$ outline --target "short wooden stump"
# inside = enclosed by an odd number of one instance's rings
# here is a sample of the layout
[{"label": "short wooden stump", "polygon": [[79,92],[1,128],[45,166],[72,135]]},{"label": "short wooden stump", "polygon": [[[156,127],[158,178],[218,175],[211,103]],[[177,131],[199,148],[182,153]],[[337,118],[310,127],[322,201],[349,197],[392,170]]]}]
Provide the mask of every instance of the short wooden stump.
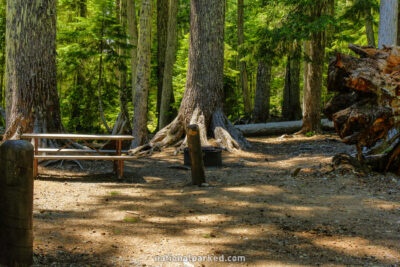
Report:
[{"label": "short wooden stump", "polygon": [[[204,166],[207,167],[221,167],[222,165],[222,149],[217,147],[202,147],[203,157]],[[190,149],[186,148],[184,150],[184,165],[189,166],[191,166],[191,161],[190,157],[189,150]]]}]

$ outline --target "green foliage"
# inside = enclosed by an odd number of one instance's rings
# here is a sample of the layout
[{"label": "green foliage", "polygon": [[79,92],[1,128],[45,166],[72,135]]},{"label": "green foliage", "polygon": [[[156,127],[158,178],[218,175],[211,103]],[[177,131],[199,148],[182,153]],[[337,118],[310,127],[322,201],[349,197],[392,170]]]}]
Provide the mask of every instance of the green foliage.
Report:
[{"label": "green foliage", "polygon": [[311,132],[307,132],[306,135],[307,137],[311,137],[315,135],[315,132],[309,131]]},{"label": "green foliage", "polygon": [[[334,16],[328,15],[314,16],[313,12],[318,6],[327,7],[329,0],[244,0],[244,23],[245,44],[238,48],[237,35],[237,0],[226,0],[226,7],[224,85],[224,111],[233,122],[244,115],[244,111],[239,81],[239,73],[238,50],[242,51],[246,62],[252,96],[254,99],[257,64],[260,58],[272,62],[271,101],[270,107],[273,118],[280,116],[285,74],[286,58],[290,46],[294,41],[301,42],[310,38],[313,33],[327,31],[331,33],[326,49],[325,71],[329,57],[336,55],[337,50],[349,54],[347,47],[349,42],[366,45],[365,20],[367,15],[372,14],[376,34],[379,4],[377,0],[336,0],[334,8]],[[126,43],[127,37],[116,19],[115,0],[97,0],[87,1],[86,17],[81,17],[80,7],[75,0],[58,0],[57,47],[58,87],[60,98],[63,123],[68,132],[105,132],[99,113],[99,84],[101,84],[101,96],[104,112],[108,125],[112,126],[119,112],[119,90],[116,70],[120,59],[117,52],[118,45],[130,49]],[[181,0],[178,13],[178,28],[176,58],[173,75],[173,85],[175,101],[172,106],[175,110],[179,108],[185,89],[188,64],[190,0]],[[156,14],[153,18],[151,72],[151,86],[148,105],[148,130],[155,131],[157,123],[156,105],[157,101],[157,49]],[[3,78],[5,69],[5,1],[0,1],[0,78]],[[326,89],[326,71],[324,72],[323,105],[331,96]],[[0,106],[4,107],[4,82],[0,81],[1,89]],[[129,109],[133,110],[131,95],[129,95]],[[130,75],[128,75],[128,91],[131,91]],[[100,58],[104,60],[100,71]],[[99,72],[102,71],[102,79],[100,82]],[[126,65],[130,74],[130,63]]]}]

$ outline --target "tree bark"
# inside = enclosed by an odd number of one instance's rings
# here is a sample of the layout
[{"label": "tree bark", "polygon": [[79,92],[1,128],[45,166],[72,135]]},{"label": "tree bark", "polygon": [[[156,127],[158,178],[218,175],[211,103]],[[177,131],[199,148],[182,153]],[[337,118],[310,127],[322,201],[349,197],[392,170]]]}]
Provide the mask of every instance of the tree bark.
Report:
[{"label": "tree bark", "polygon": [[[8,108],[7,119],[7,129],[3,139],[18,138],[23,132],[29,132],[33,130],[34,114],[37,121],[42,119],[41,123],[48,132],[58,132],[63,130],[61,122],[60,109],[57,91],[56,68],[56,0],[41,0],[35,1],[7,0],[7,22],[6,45],[7,55],[6,76]],[[35,109],[35,114],[31,111]]]},{"label": "tree bark", "polygon": [[171,95],[173,95],[172,80],[173,72],[173,68],[175,60],[176,38],[177,12],[179,1],[177,0],[170,0],[169,5],[168,34],[165,61],[165,65],[163,78],[161,104],[160,108],[159,125],[160,129],[164,128],[169,122],[169,116],[168,112],[170,108],[171,99]]},{"label": "tree bark", "polygon": [[324,53],[325,47],[324,42],[323,31],[318,33],[312,33],[312,39],[310,43],[310,52],[309,56],[312,62],[313,63],[308,63],[308,69],[307,82],[305,86],[304,97],[304,113],[303,126],[301,131],[304,133],[311,132],[320,132],[321,108],[321,99],[322,81]]},{"label": "tree bark", "polygon": [[271,62],[267,62],[263,60],[259,60],[257,68],[257,75],[256,90],[254,103],[253,118],[253,122],[259,123],[266,122],[269,117],[270,101],[270,92],[271,72],[272,66]]},{"label": "tree bark", "polygon": [[[300,133],[314,132],[318,133],[321,129],[321,96],[324,60],[326,41],[325,31],[321,31],[315,32],[311,32],[310,41],[306,43],[304,53],[305,53],[307,65],[305,69],[306,75],[303,96],[303,126]],[[313,6],[311,11],[311,16],[315,19],[327,14],[331,14],[332,11],[328,9],[333,5],[325,6],[324,1],[316,1]]]},{"label": "tree bark", "polygon": [[138,45],[138,33],[137,24],[136,9],[136,5],[135,0],[128,0],[127,7],[127,20],[128,26],[129,42],[131,46],[130,52],[131,60],[131,77],[132,95],[132,99],[134,103],[135,88],[136,89],[137,70],[138,54],[137,55]]},{"label": "tree bark", "polygon": [[303,63],[303,92],[302,111],[302,115],[304,118],[305,106],[305,99],[307,96],[307,92],[306,88],[308,83],[308,75],[310,63],[310,57],[309,59],[310,49],[310,41],[306,40],[304,41],[303,42],[303,54],[304,58]]},{"label": "tree bark", "polygon": [[103,42],[104,34],[104,21],[102,21],[101,32],[100,46],[99,51],[100,55],[99,64],[99,78],[97,88],[98,86],[98,99],[99,111],[102,122],[108,133],[111,133],[111,130],[107,123],[104,113],[103,105],[102,100],[102,90],[103,76],[102,78],[103,72],[103,58],[104,40]]},{"label": "tree bark", "polygon": [[286,120],[298,120],[302,117],[302,113],[300,105],[300,69],[301,47],[296,43],[294,43],[292,48],[288,57],[286,69],[285,82],[283,98],[282,115]]},{"label": "tree bark", "polygon": [[378,48],[383,48],[383,46],[392,46],[396,45],[397,40],[398,6],[398,0],[387,0],[383,1],[380,1],[380,14],[379,29]]},{"label": "tree bark", "polygon": [[140,27],[138,45],[138,55],[137,78],[136,89],[134,103],[133,134],[135,139],[132,143],[132,147],[136,147],[145,143],[147,138],[147,113],[148,97],[150,85],[150,72],[151,64],[150,66],[151,52],[151,36],[152,14],[152,0],[142,0],[140,19]]},{"label": "tree bark", "polygon": [[233,127],[222,111],[223,85],[224,43],[224,34],[225,0],[191,0],[190,33],[189,56],[186,87],[183,99],[177,117],[167,126],[158,132],[148,145],[139,148],[131,151],[132,155],[143,149],[148,148],[162,147],[174,144],[181,140],[188,125],[195,124],[199,125],[201,144],[204,146],[209,144],[207,133],[212,133],[216,143],[220,146],[230,151],[248,146],[247,142],[239,131]]},{"label": "tree bark", "polygon": [[251,111],[251,100],[248,82],[248,78],[246,65],[246,61],[242,60],[244,56],[242,50],[243,52],[244,36],[244,0],[238,0],[237,6],[238,10],[237,35],[238,33],[238,55],[240,71],[240,84],[242,91],[243,96],[244,112],[249,115]]},{"label": "tree bark", "polygon": [[160,111],[162,95],[163,85],[163,80],[165,64],[165,60],[167,47],[168,31],[169,2],[169,0],[157,0],[157,41],[158,45],[157,50],[157,85],[158,89],[157,94],[157,115],[160,120]]},{"label": "tree bark", "polygon": [[119,45],[118,50],[118,66],[117,70],[119,83],[120,113],[122,113],[122,117],[128,132],[131,132],[129,111],[128,108],[128,99],[127,76],[127,70],[126,59],[128,56],[128,50],[124,47],[126,44],[127,17],[127,0],[117,0],[117,18],[121,26],[120,34],[124,37],[119,41],[124,45]]},{"label": "tree bark", "polygon": [[369,9],[366,14],[365,23],[366,33],[368,44],[368,45],[372,47],[376,47],[375,40],[375,35],[373,27],[373,17],[371,13],[371,9]]}]

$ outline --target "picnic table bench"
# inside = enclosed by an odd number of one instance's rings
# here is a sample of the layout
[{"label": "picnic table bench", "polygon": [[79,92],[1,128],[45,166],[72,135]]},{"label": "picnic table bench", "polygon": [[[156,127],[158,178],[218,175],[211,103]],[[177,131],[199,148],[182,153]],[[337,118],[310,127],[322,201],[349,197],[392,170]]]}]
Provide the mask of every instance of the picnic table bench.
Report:
[{"label": "picnic table bench", "polygon": [[[122,151],[122,141],[127,140],[133,140],[135,137],[128,135],[96,135],[74,134],[46,133],[32,133],[28,134],[23,134],[22,139],[33,139],[35,148],[34,153],[34,177],[38,176],[38,164],[39,160],[110,160],[114,161],[114,169],[119,179],[123,177],[124,160],[131,160],[135,158],[131,156],[123,156],[122,153],[126,153],[129,151]],[[105,150],[97,149],[87,142],[89,140],[101,140],[116,141],[116,150]],[[60,148],[39,148],[39,139],[68,140],[67,144]],[[71,144],[78,140],[83,141],[89,149],[67,149]]]}]

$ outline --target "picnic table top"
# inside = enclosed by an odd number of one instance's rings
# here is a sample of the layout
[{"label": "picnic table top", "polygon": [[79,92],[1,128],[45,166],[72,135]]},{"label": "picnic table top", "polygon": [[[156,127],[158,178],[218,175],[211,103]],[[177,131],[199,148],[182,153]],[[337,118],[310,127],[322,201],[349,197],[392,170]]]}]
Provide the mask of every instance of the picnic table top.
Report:
[{"label": "picnic table top", "polygon": [[51,139],[63,139],[84,140],[131,140],[135,139],[133,136],[129,135],[99,135],[79,134],[75,134],[53,133],[30,133],[28,134],[24,134],[23,133],[22,138],[30,138]]}]

